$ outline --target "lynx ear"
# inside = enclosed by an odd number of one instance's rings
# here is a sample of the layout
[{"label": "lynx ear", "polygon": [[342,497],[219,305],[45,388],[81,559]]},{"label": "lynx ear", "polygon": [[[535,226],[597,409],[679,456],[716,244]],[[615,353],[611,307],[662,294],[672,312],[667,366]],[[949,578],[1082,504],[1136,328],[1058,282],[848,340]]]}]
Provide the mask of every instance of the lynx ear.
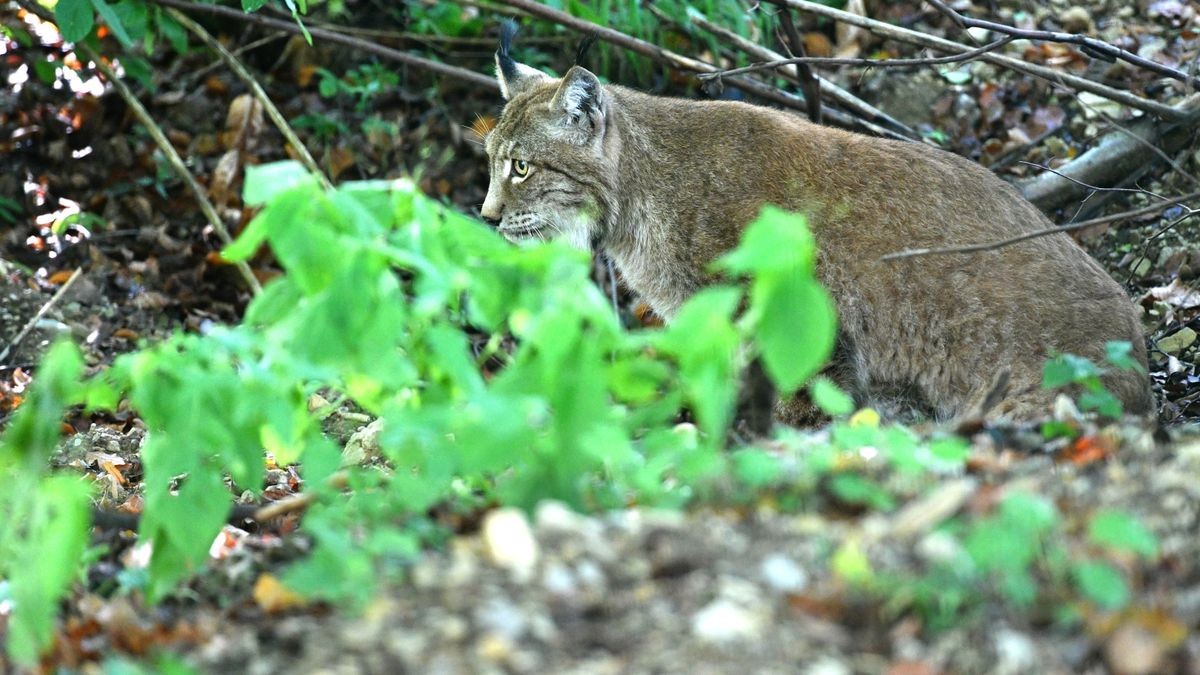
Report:
[{"label": "lynx ear", "polygon": [[505,22],[502,26],[499,47],[495,54],[497,79],[503,96],[506,101],[512,99],[533,85],[551,80],[549,76],[531,67],[519,63],[512,59],[509,53],[512,41],[518,29],[517,24],[511,20]]},{"label": "lynx ear", "polygon": [[551,110],[557,110],[564,114],[567,125],[589,136],[601,128],[604,122],[603,109],[603,100],[604,92],[598,79],[593,73],[579,66],[573,66],[562,79],[550,105]]}]

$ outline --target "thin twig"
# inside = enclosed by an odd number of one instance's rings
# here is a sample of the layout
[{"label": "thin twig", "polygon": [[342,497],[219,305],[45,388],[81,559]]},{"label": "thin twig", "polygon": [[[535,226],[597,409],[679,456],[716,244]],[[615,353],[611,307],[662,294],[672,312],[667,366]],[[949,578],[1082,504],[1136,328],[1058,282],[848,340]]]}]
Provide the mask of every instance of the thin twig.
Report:
[{"label": "thin twig", "polygon": [[891,67],[934,65],[964,62],[976,59],[1011,42],[1015,38],[1005,37],[967,52],[941,57],[879,59],[828,57],[797,57],[767,62],[761,62],[734,69],[698,75],[699,79],[706,80],[723,76],[736,75],[782,67],[793,64],[803,64],[837,66]]},{"label": "thin twig", "polygon": [[962,28],[978,28],[992,31],[1015,38],[1077,45],[1088,56],[1108,61],[1120,60],[1148,71],[1194,86],[1200,81],[1184,72],[1161,63],[1150,60],[1107,43],[1085,35],[1052,31],[1020,29],[1009,25],[967,17],[956,11],[939,0],[927,0],[928,3],[953,20]]},{"label": "thin twig", "polygon": [[[1188,115],[1168,105],[1147,99],[1077,76],[996,53],[987,53],[978,57],[983,61],[1054,82],[1059,82],[1071,88],[1088,92],[1168,120],[1187,120]],[[767,0],[774,4],[803,10],[810,13],[864,28],[882,36],[939,50],[955,53],[969,52],[974,49],[963,44],[832,8],[809,0]]]},{"label": "thin twig", "polygon": [[1164,201],[1168,200],[1168,198],[1143,188],[1102,187],[1090,184],[1067,175],[1055,169],[1039,163],[1020,160],[1018,163],[1037,168],[1059,176],[1072,183],[1079,186],[1095,192],[1123,192],[1139,194],[1144,194]]},{"label": "thin twig", "polygon": [[[817,75],[822,94],[833,102],[874,123],[886,126],[913,139],[920,139],[920,134],[904,123],[852,94],[828,79]],[[728,44],[752,57],[766,61],[781,60],[784,56],[737,34],[724,27],[714,24],[702,15],[695,14],[690,17],[692,24],[720,38],[724,43]],[[781,73],[785,78],[795,80],[795,75],[785,70]],[[662,19],[661,13],[652,5],[648,8]]]},{"label": "thin twig", "polygon": [[[194,72],[188,73],[179,89],[186,90],[210,73],[220,67],[224,63],[224,59],[218,58],[217,60],[208,64]],[[278,31],[246,44],[240,45],[230,53],[237,56],[282,38],[287,37],[287,33]]]},{"label": "thin twig", "polygon": [[[313,27],[307,30],[312,36],[333,43],[345,45],[387,59],[396,61],[441,75],[467,81],[475,85],[498,91],[499,87],[494,78],[469,70],[434,61],[336,32]],[[188,12],[201,12],[229,18],[295,34],[301,33],[300,27],[294,23],[228,7],[187,2],[183,0],[149,0],[154,3]]]},{"label": "thin twig", "polygon": [[[213,229],[226,245],[234,240],[210,201],[160,127],[125,83],[115,72],[108,63],[85,42],[80,42],[75,45],[110,83],[142,124],[175,172],[192,193],[201,211]],[[263,288],[245,261],[240,261],[234,265],[253,294],[258,295]],[[54,18],[48,11],[33,3],[19,0],[18,4],[42,20],[53,23]]]},{"label": "thin twig", "polygon": [[[928,249],[910,249],[881,256],[880,261],[889,261],[934,255],[970,253],[994,250],[1030,239],[1089,228],[1164,210],[1171,206],[1182,202],[1200,198],[1200,192],[1194,192],[1159,203],[1133,210],[1087,220],[1034,231],[1006,239],[987,243]],[[1189,209],[1189,215],[1197,210]]]},{"label": "thin twig", "polygon": [[[1113,128],[1128,136],[1141,146],[1146,148],[1157,155],[1177,173],[1186,178],[1194,185],[1200,185],[1200,179],[1183,168],[1181,164],[1156,145],[1129,130],[1106,112],[1087,103],[1076,93],[1072,91],[1071,93],[1077,102],[1082,107],[1106,120]],[[1195,104],[1194,94],[1176,107],[1181,107],[1185,104]]]},{"label": "thin twig", "polygon": [[[492,37],[473,37],[442,35],[430,35],[420,33],[339,25],[323,21],[314,21],[310,19],[306,23],[310,28],[314,26],[327,30],[347,35],[382,39],[414,42],[420,44],[471,47],[482,47],[489,50],[489,55],[496,45],[496,39]],[[521,38],[521,44],[528,45],[562,46],[568,39],[568,35],[543,37],[527,36]]]},{"label": "thin twig", "polygon": [[[821,102],[819,81],[810,64],[797,62],[795,72],[803,92],[809,105],[808,113],[811,121],[821,124]],[[786,38],[785,44],[793,57],[807,57],[802,39],[796,27],[790,9],[779,12],[779,20]]]},{"label": "thin twig", "polygon": [[[523,10],[529,14],[585,34],[595,33],[596,38],[642,55],[664,65],[682,71],[706,73],[718,70],[716,66],[669,50],[611,28],[590,22],[530,0],[500,0],[505,4]],[[729,78],[731,84],[752,95],[798,110],[807,111],[809,106],[802,98],[749,78]],[[912,140],[900,134],[839,112],[830,111],[830,120],[849,128],[859,124],[879,135],[902,140]],[[154,0],[161,2],[174,2],[178,0]]]},{"label": "thin twig", "polygon": [[[183,160],[152,117],[124,82],[102,58],[85,42],[75,44],[114,87],[163,153],[175,172],[192,193],[201,211],[213,229],[226,245],[232,243],[233,239],[228,230],[201,187],[184,164]],[[245,261],[240,261],[234,264],[253,295],[258,295],[263,288]]]},{"label": "thin twig", "polygon": [[166,11],[171,18],[181,24],[217,53],[226,64],[245,84],[284,138],[291,146],[299,159],[319,180],[325,189],[332,189],[332,184],[310,153],[306,146],[299,139],[257,80],[232,53],[201,26],[181,11],[169,6]]},{"label": "thin twig", "polygon": [[82,268],[78,266],[63,284],[54,294],[35,314],[0,353],[0,365],[4,362],[12,350],[16,348],[20,343],[53,306],[61,299],[81,274]]}]

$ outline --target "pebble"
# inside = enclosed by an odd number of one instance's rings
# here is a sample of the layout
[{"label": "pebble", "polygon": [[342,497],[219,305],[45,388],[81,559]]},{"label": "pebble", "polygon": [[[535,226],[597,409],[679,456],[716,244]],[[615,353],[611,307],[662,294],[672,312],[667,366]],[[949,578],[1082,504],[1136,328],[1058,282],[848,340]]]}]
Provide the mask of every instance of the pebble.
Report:
[{"label": "pebble", "polygon": [[1087,9],[1077,5],[1064,10],[1059,16],[1059,21],[1065,31],[1072,33],[1088,33],[1093,31],[1095,27],[1091,16]]},{"label": "pebble", "polygon": [[535,510],[535,521],[538,531],[563,532],[577,532],[582,530],[584,518],[570,509],[567,505],[561,502],[552,500],[544,500],[538,504]]},{"label": "pebble", "polygon": [[698,638],[709,643],[724,644],[742,641],[753,641],[760,636],[765,626],[764,616],[727,599],[717,599],[697,612],[692,618],[692,632]]},{"label": "pebble", "polygon": [[1112,671],[1120,675],[1148,675],[1161,672],[1165,654],[1161,643],[1156,636],[1145,629],[1132,623],[1123,625],[1116,630],[1106,643],[1104,649],[1105,658]]},{"label": "pebble", "polygon": [[917,555],[925,562],[929,564],[946,564],[954,562],[962,556],[963,550],[960,544],[953,536],[941,531],[934,531],[920,539],[915,548]]},{"label": "pebble", "polygon": [[824,657],[813,662],[803,671],[804,675],[851,675],[852,671],[848,665],[841,660],[831,657]]},{"label": "pebble", "polygon": [[519,641],[526,633],[528,629],[528,624],[521,610],[508,599],[500,597],[493,597],[486,600],[474,609],[474,619],[477,626],[487,633],[501,636],[510,642]]},{"label": "pebble", "polygon": [[1005,628],[997,631],[994,637],[994,647],[997,658],[994,673],[1008,675],[1016,675],[1033,671],[1036,660],[1035,648],[1033,642],[1027,635],[1010,629]]},{"label": "pebble", "polygon": [[510,571],[517,582],[526,583],[531,579],[539,557],[539,549],[528,520],[521,510],[514,508],[501,508],[488,513],[483,520],[482,534],[486,552],[490,560],[495,564]]},{"label": "pebble", "polygon": [[575,574],[581,584],[593,591],[603,591],[607,586],[607,581],[606,576],[602,568],[594,561],[585,559],[576,564],[575,570]]},{"label": "pebble", "polygon": [[773,590],[780,593],[798,593],[806,587],[808,582],[808,575],[791,557],[778,553],[772,553],[764,558],[760,566],[760,574],[765,583]]},{"label": "pebble", "polygon": [[1185,327],[1180,330],[1157,341],[1158,348],[1167,353],[1173,355],[1177,355],[1181,353],[1195,342],[1197,338],[1197,332],[1193,329],[1189,327]]},{"label": "pebble", "polygon": [[501,635],[493,634],[487,634],[480,639],[476,646],[476,652],[479,657],[486,661],[493,663],[501,663],[507,660],[513,652],[513,645],[507,638]]},{"label": "pebble", "polygon": [[546,563],[542,577],[542,584],[546,591],[555,596],[566,598],[573,596],[577,593],[577,586],[575,576],[568,567],[557,561]]},{"label": "pebble", "polygon": [[348,440],[343,450],[343,457],[342,462],[344,466],[360,465],[380,456],[381,450],[379,436],[383,428],[383,419],[376,419],[366,426],[353,433]]}]

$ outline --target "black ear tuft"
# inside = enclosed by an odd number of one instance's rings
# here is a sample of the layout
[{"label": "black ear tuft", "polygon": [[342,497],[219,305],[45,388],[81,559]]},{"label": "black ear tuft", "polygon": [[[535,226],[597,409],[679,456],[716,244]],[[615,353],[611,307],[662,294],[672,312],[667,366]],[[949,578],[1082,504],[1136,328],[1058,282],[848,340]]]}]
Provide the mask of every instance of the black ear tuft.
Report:
[{"label": "black ear tuft", "polygon": [[585,66],[584,61],[588,52],[595,42],[598,36],[594,31],[586,35],[580,43],[578,47],[574,64],[578,66]]},{"label": "black ear tuft", "polygon": [[498,65],[504,77],[511,79],[515,79],[517,75],[517,65],[510,55],[511,44],[519,29],[518,25],[513,19],[508,19],[502,22],[499,45],[496,55]]}]

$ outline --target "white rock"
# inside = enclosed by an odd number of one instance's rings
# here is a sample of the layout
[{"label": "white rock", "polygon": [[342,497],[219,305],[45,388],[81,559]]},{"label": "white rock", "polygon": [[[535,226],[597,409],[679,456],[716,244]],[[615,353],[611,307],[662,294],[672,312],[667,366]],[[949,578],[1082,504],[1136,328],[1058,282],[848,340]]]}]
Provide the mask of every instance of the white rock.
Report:
[{"label": "white rock", "polygon": [[498,597],[492,597],[483,602],[474,609],[474,619],[476,623],[486,634],[499,636],[504,638],[506,642],[515,643],[521,640],[528,630],[528,622],[521,609],[506,598]]},{"label": "white rock", "polygon": [[1027,635],[1010,629],[1004,628],[997,631],[994,637],[994,646],[997,658],[994,672],[1000,675],[1027,673],[1033,671],[1036,660],[1036,655],[1034,643]]},{"label": "white rock", "polygon": [[923,561],[932,564],[949,564],[961,559],[964,552],[962,546],[952,535],[939,531],[934,531],[921,538],[915,547],[915,551]]},{"label": "white rock", "polygon": [[742,641],[753,641],[759,637],[766,623],[765,618],[761,613],[756,613],[730,600],[718,599],[698,611],[692,618],[692,632],[698,638],[705,641],[721,644]]},{"label": "white rock", "polygon": [[562,532],[576,532],[581,529],[584,518],[570,509],[567,505],[561,502],[552,500],[544,500],[538,504],[535,510],[535,519],[536,525],[539,530]]},{"label": "white rock", "polygon": [[597,591],[603,591],[607,585],[607,578],[602,568],[595,562],[589,559],[585,559],[578,562],[575,567],[575,574],[580,582],[582,584],[590,590]]},{"label": "white rock", "polygon": [[482,524],[482,535],[487,555],[493,563],[510,571],[517,582],[525,583],[531,579],[539,557],[539,549],[528,520],[523,512],[514,508],[501,508],[488,513]]},{"label": "white rock", "polygon": [[379,437],[384,425],[383,418],[374,421],[353,433],[346,443],[342,453],[343,457],[342,462],[343,466],[359,465],[378,457],[381,452]]},{"label": "white rock", "polygon": [[770,588],[779,593],[796,593],[802,590],[808,583],[807,573],[791,558],[779,553],[773,553],[764,558],[760,566],[760,573],[764,581]]},{"label": "white rock", "polygon": [[851,675],[852,672],[848,665],[837,659],[832,657],[824,657],[813,662],[803,671],[804,675]]},{"label": "white rock", "polygon": [[575,595],[577,591],[577,586],[575,576],[569,568],[557,561],[553,561],[546,564],[542,577],[542,584],[546,591],[555,596],[568,597]]}]

